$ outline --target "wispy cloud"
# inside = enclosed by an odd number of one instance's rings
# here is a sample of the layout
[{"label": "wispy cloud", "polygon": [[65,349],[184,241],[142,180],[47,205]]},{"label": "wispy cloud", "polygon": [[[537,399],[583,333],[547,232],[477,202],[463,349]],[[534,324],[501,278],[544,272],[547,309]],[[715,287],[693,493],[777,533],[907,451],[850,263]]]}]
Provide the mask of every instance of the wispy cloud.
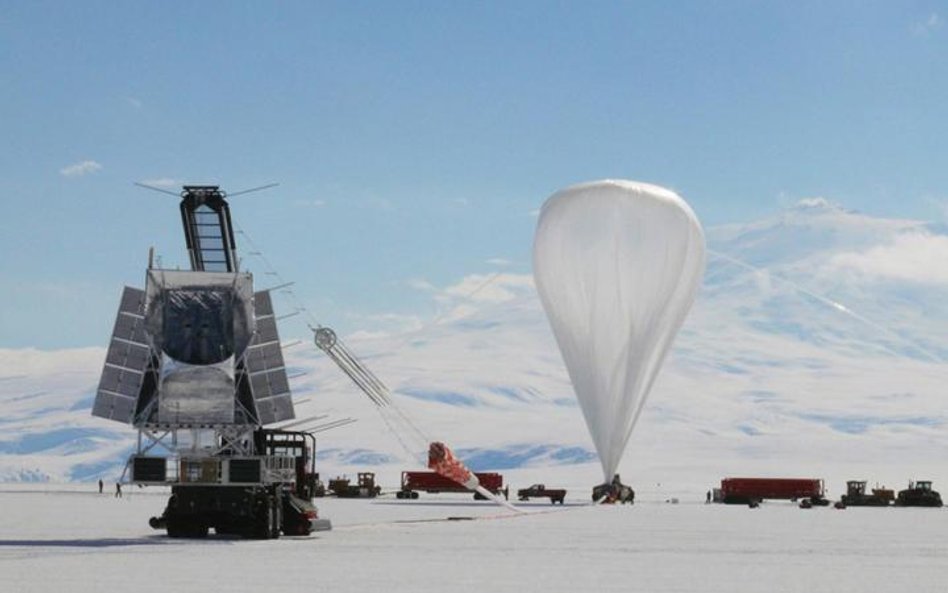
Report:
[{"label": "wispy cloud", "polygon": [[464,301],[486,303],[498,303],[513,300],[523,293],[534,290],[533,276],[528,274],[496,273],[494,274],[473,274],[466,276],[460,281],[442,290],[441,298],[459,299]]},{"label": "wispy cloud", "polygon": [[72,164],[60,169],[60,174],[66,177],[77,177],[97,172],[103,168],[101,164],[92,160],[87,160]]},{"label": "wispy cloud", "polygon": [[926,196],[924,199],[929,205],[933,207],[943,221],[948,221],[948,199],[940,197],[930,196]]},{"label": "wispy cloud", "polygon": [[912,33],[917,36],[929,36],[944,27],[944,20],[938,13],[931,13],[929,16],[914,23],[912,29]]},{"label": "wispy cloud", "polygon": [[297,206],[319,208],[323,207],[327,205],[327,201],[322,199],[299,199],[294,202]]},{"label": "wispy cloud", "polygon": [[504,267],[510,266],[514,263],[510,260],[505,258],[498,257],[494,258],[487,259],[485,263],[495,266]]},{"label": "wispy cloud", "polygon": [[142,109],[144,103],[140,99],[133,97],[129,96],[125,98],[126,103],[135,109]]},{"label": "wispy cloud", "polygon": [[447,286],[438,286],[423,278],[414,278],[407,281],[407,285],[417,290],[427,293],[431,296],[441,312],[437,317],[437,322],[450,322],[467,317],[477,312],[482,307],[511,301],[535,292],[532,274],[520,274],[495,272],[482,274],[470,274]]},{"label": "wispy cloud", "polygon": [[424,325],[422,319],[417,316],[392,313],[385,313],[381,314],[348,314],[347,317],[361,323],[367,323],[373,330],[358,330],[348,335],[346,339],[376,339],[421,329]]},{"label": "wispy cloud", "polygon": [[862,252],[851,252],[838,254],[831,259],[830,264],[840,269],[847,269],[871,277],[920,283],[948,285],[948,271],[942,263],[948,259],[948,237],[920,232],[900,234],[891,243],[874,247]]},{"label": "wispy cloud", "polygon": [[146,179],[139,182],[143,185],[146,185],[154,187],[165,188],[169,188],[176,187],[181,184],[176,180],[172,178],[155,178],[151,179]]},{"label": "wispy cloud", "polygon": [[439,289],[433,284],[427,280],[423,278],[412,278],[407,281],[407,285],[413,289],[422,291],[427,292],[435,292]]},{"label": "wispy cloud", "polygon": [[798,208],[813,208],[813,209],[838,207],[835,203],[823,197],[818,196],[816,197],[808,197],[800,199],[793,205]]}]

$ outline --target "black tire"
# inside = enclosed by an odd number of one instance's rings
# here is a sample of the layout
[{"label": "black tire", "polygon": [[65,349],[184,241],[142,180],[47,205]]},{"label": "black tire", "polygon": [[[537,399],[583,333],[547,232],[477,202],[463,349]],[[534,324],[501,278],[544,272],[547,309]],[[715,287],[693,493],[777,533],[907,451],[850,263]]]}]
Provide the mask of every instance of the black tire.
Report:
[{"label": "black tire", "polygon": [[178,538],[199,539],[207,537],[209,529],[207,525],[200,523],[193,523],[187,520],[178,519],[168,520],[166,528],[168,536],[172,538]]},{"label": "black tire", "polygon": [[184,531],[180,523],[176,520],[168,520],[166,524],[166,529],[168,537],[173,538],[180,538],[185,537]]},{"label": "black tire", "polygon": [[277,498],[271,498],[271,504],[272,516],[271,531],[270,535],[271,539],[279,539],[281,534],[282,518],[282,506],[281,501]]},{"label": "black tire", "polygon": [[259,496],[255,502],[253,515],[248,530],[247,537],[254,539],[270,539],[272,536],[272,531],[275,518],[274,515],[274,508],[271,497],[267,496]]}]

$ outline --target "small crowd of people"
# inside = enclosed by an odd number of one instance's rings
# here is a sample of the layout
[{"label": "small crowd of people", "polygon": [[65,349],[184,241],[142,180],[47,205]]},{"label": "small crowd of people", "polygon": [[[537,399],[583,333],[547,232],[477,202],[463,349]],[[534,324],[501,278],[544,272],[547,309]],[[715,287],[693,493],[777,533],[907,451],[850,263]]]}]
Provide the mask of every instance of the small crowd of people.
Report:
[{"label": "small crowd of people", "polygon": [[[122,498],[123,495],[122,492],[121,482],[115,482],[115,489],[114,498]],[[102,479],[98,479],[98,490],[101,495],[104,489],[104,483]]]}]

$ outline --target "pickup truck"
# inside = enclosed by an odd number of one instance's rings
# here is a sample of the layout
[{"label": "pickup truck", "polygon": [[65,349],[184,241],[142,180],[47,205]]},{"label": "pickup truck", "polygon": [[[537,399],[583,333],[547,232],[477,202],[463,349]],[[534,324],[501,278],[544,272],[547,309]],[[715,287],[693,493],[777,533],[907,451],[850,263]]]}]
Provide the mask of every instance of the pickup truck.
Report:
[{"label": "pickup truck", "polygon": [[517,494],[520,501],[526,501],[532,498],[549,498],[552,504],[558,503],[562,505],[564,501],[567,491],[564,489],[548,489],[542,484],[535,484],[527,488],[518,490]]}]

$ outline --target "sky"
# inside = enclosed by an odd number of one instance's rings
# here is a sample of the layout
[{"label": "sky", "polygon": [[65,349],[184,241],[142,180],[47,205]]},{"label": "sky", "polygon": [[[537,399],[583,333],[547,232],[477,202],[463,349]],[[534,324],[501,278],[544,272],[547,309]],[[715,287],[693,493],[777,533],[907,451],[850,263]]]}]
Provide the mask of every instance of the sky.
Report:
[{"label": "sky", "polygon": [[492,273],[528,274],[536,212],[548,195],[571,184],[602,178],[628,178],[669,186],[686,198],[706,226],[759,219],[805,198],[820,196],[874,216],[945,220],[948,170],[944,165],[948,135],[948,3],[944,2],[800,2],[408,2],[0,2],[0,281],[6,305],[0,310],[0,348],[106,346],[122,284],[142,286],[149,247],[154,246],[164,266],[187,265],[176,198],[134,187],[136,181],[175,191],[184,183],[212,183],[232,192],[276,182],[277,188],[232,198],[239,244],[261,288],[278,282],[250,251],[260,251],[321,322],[349,332],[438,314],[437,295]]}]

